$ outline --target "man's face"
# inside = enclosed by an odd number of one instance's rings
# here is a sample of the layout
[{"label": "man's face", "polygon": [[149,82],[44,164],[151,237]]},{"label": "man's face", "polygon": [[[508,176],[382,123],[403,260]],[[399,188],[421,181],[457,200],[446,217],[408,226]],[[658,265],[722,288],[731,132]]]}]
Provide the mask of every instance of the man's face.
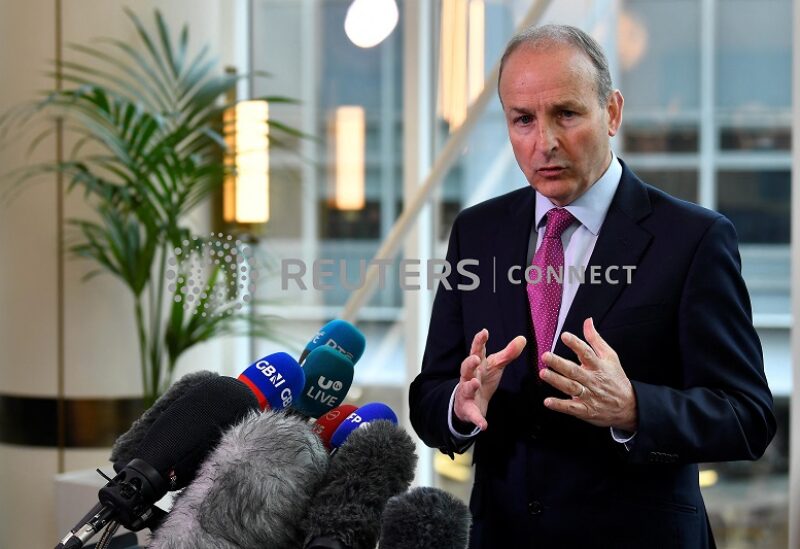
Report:
[{"label": "man's face", "polygon": [[623,98],[618,90],[612,93],[605,107],[600,106],[595,85],[596,72],[589,58],[581,51],[570,46],[556,45],[534,49],[522,44],[506,61],[499,86],[510,139],[517,162],[531,185],[558,206],[567,205],[584,193],[606,170],[610,161],[609,137],[615,135],[621,121]]}]

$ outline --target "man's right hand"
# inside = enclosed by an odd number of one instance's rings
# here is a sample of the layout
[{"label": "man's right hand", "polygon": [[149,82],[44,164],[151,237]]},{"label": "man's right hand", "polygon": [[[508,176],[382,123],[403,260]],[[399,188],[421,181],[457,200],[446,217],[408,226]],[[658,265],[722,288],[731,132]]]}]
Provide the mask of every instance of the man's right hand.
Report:
[{"label": "man's right hand", "polygon": [[489,401],[496,390],[502,376],[505,366],[520,355],[526,344],[526,337],[518,336],[514,339],[502,350],[486,357],[486,343],[489,337],[488,330],[484,329],[475,335],[471,346],[470,355],[461,363],[460,379],[455,393],[454,406],[454,412],[457,418],[464,422],[472,423],[483,431],[489,426],[485,418]]}]

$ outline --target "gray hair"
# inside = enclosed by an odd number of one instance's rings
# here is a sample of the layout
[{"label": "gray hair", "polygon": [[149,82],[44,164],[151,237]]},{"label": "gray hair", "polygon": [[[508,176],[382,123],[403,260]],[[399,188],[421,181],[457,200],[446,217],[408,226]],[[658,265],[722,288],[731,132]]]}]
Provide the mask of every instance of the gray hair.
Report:
[{"label": "gray hair", "polygon": [[595,69],[596,74],[595,83],[596,90],[601,106],[605,106],[612,91],[612,82],[609,70],[608,61],[600,45],[593,38],[583,31],[573,26],[549,24],[543,26],[527,28],[515,35],[508,43],[501,59],[498,80],[498,87],[505,63],[512,53],[522,45],[536,48],[557,45],[567,45],[575,47],[587,55]]}]

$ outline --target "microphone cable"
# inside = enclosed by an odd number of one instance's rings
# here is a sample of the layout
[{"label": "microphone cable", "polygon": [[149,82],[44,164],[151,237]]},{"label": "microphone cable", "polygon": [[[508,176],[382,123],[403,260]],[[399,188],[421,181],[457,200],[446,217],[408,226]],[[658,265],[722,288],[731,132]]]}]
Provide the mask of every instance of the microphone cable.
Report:
[{"label": "microphone cable", "polygon": [[96,549],[107,549],[110,545],[114,536],[119,528],[121,524],[116,520],[112,520],[106,527],[102,535],[95,548]]}]

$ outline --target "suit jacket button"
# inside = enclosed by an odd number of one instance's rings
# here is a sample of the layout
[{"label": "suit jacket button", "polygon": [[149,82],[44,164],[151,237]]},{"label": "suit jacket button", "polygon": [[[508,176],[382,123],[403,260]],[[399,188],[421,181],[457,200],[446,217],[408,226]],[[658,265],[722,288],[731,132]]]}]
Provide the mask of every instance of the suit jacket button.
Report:
[{"label": "suit jacket button", "polygon": [[541,514],[543,510],[543,505],[538,501],[535,500],[528,503],[528,510],[530,515],[536,516]]}]

